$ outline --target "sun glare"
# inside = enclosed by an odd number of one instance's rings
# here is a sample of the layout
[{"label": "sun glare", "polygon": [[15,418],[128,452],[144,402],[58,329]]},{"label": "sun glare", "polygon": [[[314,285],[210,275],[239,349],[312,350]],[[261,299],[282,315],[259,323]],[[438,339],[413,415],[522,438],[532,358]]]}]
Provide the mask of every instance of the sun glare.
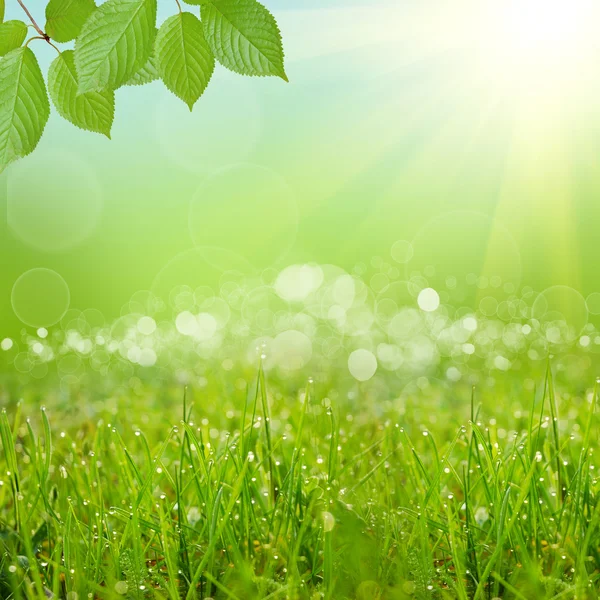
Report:
[{"label": "sun glare", "polygon": [[508,36],[507,41],[511,41],[518,50],[534,54],[561,54],[567,51],[571,51],[580,42],[580,35],[586,27],[588,13],[593,6],[591,1],[563,0],[514,0],[506,4],[506,11],[504,27]]},{"label": "sun glare", "polygon": [[489,2],[481,39],[482,60],[490,75],[505,83],[512,82],[520,87],[535,85],[554,88],[562,93],[561,86],[569,85],[578,80],[584,80],[591,71],[596,69],[599,45],[596,29],[600,13],[597,2],[593,0],[510,0],[502,2]]}]

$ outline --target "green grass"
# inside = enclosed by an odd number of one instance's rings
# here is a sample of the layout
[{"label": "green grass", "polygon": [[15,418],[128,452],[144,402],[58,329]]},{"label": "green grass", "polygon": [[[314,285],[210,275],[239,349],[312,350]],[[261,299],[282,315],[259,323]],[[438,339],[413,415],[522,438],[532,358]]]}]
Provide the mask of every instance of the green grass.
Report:
[{"label": "green grass", "polygon": [[[81,390],[68,396],[47,390],[30,392],[21,403],[11,399],[0,418],[0,598],[99,598],[336,599],[597,599],[600,595],[600,488],[597,475],[598,433],[595,390],[564,389],[548,375],[532,393],[516,379],[480,392],[459,384],[453,389],[432,382],[426,389],[394,399],[363,385],[347,398],[318,381],[301,386],[273,377],[266,381],[262,371],[246,388],[222,385],[188,390],[136,380],[113,396]],[[46,402],[47,409],[35,410],[35,402]]]}]

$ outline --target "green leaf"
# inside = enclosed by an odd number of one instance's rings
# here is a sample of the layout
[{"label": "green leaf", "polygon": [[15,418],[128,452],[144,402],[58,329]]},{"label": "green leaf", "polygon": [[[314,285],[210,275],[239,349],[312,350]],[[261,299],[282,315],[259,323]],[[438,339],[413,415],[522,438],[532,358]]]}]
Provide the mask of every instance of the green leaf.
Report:
[{"label": "green leaf", "polygon": [[65,50],[51,64],[48,75],[48,87],[50,96],[59,114],[64,118],[80,128],[91,131],[101,133],[109,137],[114,115],[114,91],[108,90],[98,92],[94,91],[77,95],[78,83],[77,72],[75,67],[74,54],[73,50]]},{"label": "green leaf", "polygon": [[182,12],[168,19],[160,28],[156,38],[155,47],[158,70],[167,88],[186,103],[191,110],[194,104],[206,88],[214,71],[215,59],[205,39],[201,22],[197,17],[188,12]]},{"label": "green leaf", "polygon": [[[128,80],[122,85],[127,86],[138,86],[145,85],[159,79],[159,75],[156,64],[155,52],[154,47],[146,63]],[[155,30],[155,38],[156,36],[157,30]]]},{"label": "green leaf", "polygon": [[153,53],[148,59],[145,65],[128,80],[122,85],[129,86],[138,86],[145,85],[159,79],[159,74],[157,69],[155,57]]},{"label": "green leaf", "polygon": [[109,0],[97,8],[85,23],[76,43],[75,54],[75,62],[79,76],[79,84],[78,93],[103,90],[108,88],[116,89],[127,81],[145,65],[151,53],[156,30],[156,0]]},{"label": "green leaf", "polygon": [[244,75],[277,76],[287,81],[284,66],[284,59],[281,36],[275,19],[265,7],[255,0],[213,0],[201,8],[202,21],[206,38],[218,61],[228,69]]},{"label": "green leaf", "polygon": [[43,77],[35,55],[29,47],[23,47],[10,51],[0,62],[0,173],[4,170],[8,164],[31,153],[38,144],[50,114],[49,102]]},{"label": "green leaf", "polygon": [[5,16],[5,0],[0,0],[0,22],[1,24],[4,20]]},{"label": "green leaf", "polygon": [[20,47],[23,43],[27,34],[27,26],[22,21],[14,20],[0,23],[0,56],[3,56],[12,50]]},{"label": "green leaf", "polygon": [[46,26],[45,31],[51,38],[58,42],[67,42],[76,38],[79,34],[86,20],[92,13],[96,7],[94,0],[50,0],[46,8]]}]

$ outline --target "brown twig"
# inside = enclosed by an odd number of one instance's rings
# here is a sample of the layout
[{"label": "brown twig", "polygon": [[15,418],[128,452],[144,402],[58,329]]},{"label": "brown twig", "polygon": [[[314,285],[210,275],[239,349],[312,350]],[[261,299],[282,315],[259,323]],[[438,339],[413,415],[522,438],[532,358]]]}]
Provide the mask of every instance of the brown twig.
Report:
[{"label": "brown twig", "polygon": [[41,40],[46,42],[57,51],[60,56],[61,52],[59,48],[52,42],[48,36],[35,36],[30,38],[29,38],[25,44],[25,47],[28,47],[30,42],[36,40]]},{"label": "brown twig", "polygon": [[22,0],[17,0],[18,3],[24,11],[31,22],[34,28],[41,37],[48,42],[50,42],[50,37],[40,28],[31,14],[27,8],[23,3]]}]

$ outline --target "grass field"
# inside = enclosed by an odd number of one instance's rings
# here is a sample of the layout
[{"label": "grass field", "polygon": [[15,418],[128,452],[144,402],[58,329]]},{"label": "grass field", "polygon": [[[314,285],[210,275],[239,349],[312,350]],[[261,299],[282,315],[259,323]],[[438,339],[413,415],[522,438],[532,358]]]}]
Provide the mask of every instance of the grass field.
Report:
[{"label": "grass field", "polygon": [[[399,397],[376,397],[378,391],[359,384],[348,397],[331,398],[334,380],[299,383],[260,371],[248,374],[246,386],[226,386],[217,373],[202,389],[135,379],[135,385],[121,387],[117,395],[80,389],[69,396],[43,389],[18,403],[9,397],[1,416],[0,493],[0,597],[5,598],[188,598],[448,599],[452,598],[591,599],[600,596],[600,519],[596,393],[592,382],[575,391],[552,379],[551,370],[532,387],[508,372],[492,387],[472,388],[465,382],[446,386],[432,380]],[[30,408],[46,399],[46,409]]]},{"label": "grass field", "polygon": [[[13,599],[164,598],[385,600],[390,599],[598,599],[600,584],[600,492],[597,473],[598,423],[595,377],[600,341],[597,305],[571,288],[555,286],[539,293],[496,278],[439,276],[437,290],[418,272],[403,282],[398,268],[377,261],[371,272],[359,265],[352,276],[333,265],[296,265],[248,279],[233,273],[223,276],[219,290],[181,285],[160,297],[151,292],[137,292],[111,324],[96,310],[69,310],[55,326],[0,340],[0,438],[0,597]],[[466,299],[482,299],[469,309]]]}]

